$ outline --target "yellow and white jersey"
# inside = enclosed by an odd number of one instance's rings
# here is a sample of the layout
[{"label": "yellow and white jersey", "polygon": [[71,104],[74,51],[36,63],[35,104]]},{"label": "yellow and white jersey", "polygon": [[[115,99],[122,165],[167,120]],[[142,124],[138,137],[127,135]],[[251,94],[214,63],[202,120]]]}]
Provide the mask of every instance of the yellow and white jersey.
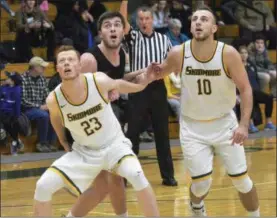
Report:
[{"label": "yellow and white jersey", "polygon": [[191,48],[192,41],[190,40],[185,42],[184,47],[184,57],[181,78],[182,84],[181,93],[181,112],[183,116],[198,120],[210,120],[218,118],[230,112],[235,105],[236,99],[236,86],[232,79],[229,76],[224,66],[223,56],[223,52],[225,44],[218,41],[213,55],[209,60],[205,61],[198,60],[194,55]]},{"label": "yellow and white jersey", "polygon": [[65,127],[70,131],[75,142],[80,145],[90,147],[94,149],[102,148],[107,146],[117,139],[117,137],[124,136],[120,125],[112,109],[111,104],[106,101],[99,91],[95,77],[93,73],[86,73],[83,77],[86,82],[86,87],[87,95],[86,100],[82,103],[78,105],[73,104],[67,99],[65,94],[62,90],[61,85],[57,86],[54,92],[62,115]]}]

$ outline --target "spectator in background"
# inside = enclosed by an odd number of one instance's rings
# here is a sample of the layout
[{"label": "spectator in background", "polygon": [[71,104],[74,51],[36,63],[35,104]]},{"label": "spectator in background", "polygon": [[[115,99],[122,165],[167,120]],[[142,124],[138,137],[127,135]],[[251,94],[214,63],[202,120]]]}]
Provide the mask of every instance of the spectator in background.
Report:
[{"label": "spectator in background", "polygon": [[19,136],[19,129],[18,117],[20,116],[21,112],[21,76],[17,73],[10,73],[6,72],[6,75],[8,78],[5,82],[3,86],[0,86],[0,118],[2,125],[3,123],[4,128],[9,134],[11,136],[12,140],[10,147],[12,155],[16,155],[18,151],[23,151],[24,147],[23,143],[20,141]]},{"label": "spectator in background", "polygon": [[[235,15],[236,19],[241,27],[241,36],[248,38],[251,42],[257,33],[258,34],[262,32],[264,27],[263,26],[263,21],[262,16],[251,10],[239,4],[236,8]],[[273,26],[275,22],[274,18],[273,13],[265,1],[259,0],[245,0],[247,1],[242,1],[250,5],[251,6],[265,14],[266,18],[266,29],[265,33],[267,38],[270,42],[268,48],[271,49],[276,49],[276,38],[277,31],[276,27]]]},{"label": "spectator in background", "polygon": [[180,45],[181,44],[190,39],[185,35],[186,34],[181,33],[182,24],[181,24],[180,20],[176,19],[170,19],[169,22],[168,29],[169,29],[167,33],[166,34],[170,40],[172,44],[172,46]]},{"label": "spectator in background", "polygon": [[104,4],[101,3],[101,0],[94,0],[88,11],[93,17],[96,24],[98,21],[98,20],[102,14],[106,12],[107,10]]},{"label": "spectator in background", "polygon": [[85,52],[88,48],[92,48],[95,44],[95,36],[97,36],[97,25],[94,21],[94,19],[91,15],[87,10],[83,10],[79,7],[78,2],[75,3],[77,4],[74,8],[74,14],[73,33],[72,37],[74,44],[74,46],[81,54]]},{"label": "spectator in background", "polygon": [[268,53],[265,44],[265,38],[261,35],[257,35],[254,44],[250,45],[249,48],[250,53],[249,56],[250,61],[251,61],[256,65],[258,73],[258,76],[260,80],[261,84],[261,89],[264,91],[270,84],[271,92],[275,98],[276,96],[276,82],[277,84],[276,77],[276,69],[274,65],[271,62],[268,56]]},{"label": "spectator in background", "polygon": [[47,17],[37,6],[35,0],[24,0],[24,6],[20,10],[16,12],[16,24],[17,28],[16,43],[16,47],[18,54],[19,61],[26,62],[33,56],[32,51],[32,47],[41,46],[47,42],[47,57],[49,61],[53,60],[54,54],[55,42],[54,31],[54,27]]},{"label": "spectator in background", "polygon": [[11,9],[8,4],[6,0],[0,0],[0,6],[12,17],[16,16],[15,15],[15,14]]},{"label": "spectator in background", "polygon": [[48,109],[45,102],[49,92],[48,90],[46,78],[43,75],[45,69],[49,64],[39,57],[33,57],[29,63],[29,70],[23,74],[22,79],[22,108],[27,117],[32,121],[33,120],[37,121],[38,137],[38,142],[36,146],[37,150],[41,152],[46,152],[55,151],[58,149],[54,146],[56,142],[56,135],[54,131],[50,121]]},{"label": "spectator in background", "polygon": [[222,16],[223,20],[225,24],[236,24],[237,22],[235,16],[235,12],[238,5],[239,4],[235,1],[226,0],[222,0],[221,4]]},{"label": "spectator in background", "polygon": [[72,24],[74,23],[74,13],[73,8],[76,4],[76,0],[48,0],[48,2],[53,4],[56,6],[57,10],[57,14],[54,21],[56,39],[57,45],[60,46],[63,39],[64,38],[71,38],[73,33],[73,28]]},{"label": "spectator in background", "polygon": [[170,75],[164,78],[165,83],[167,90],[167,94],[168,102],[174,114],[177,118],[179,121],[180,113],[180,99],[181,89],[180,91],[181,86],[181,82],[180,75],[177,73],[171,73]]},{"label": "spectator in background", "polygon": [[[248,54],[247,47],[242,45],[239,49],[240,54],[245,67],[247,72],[248,76],[253,92],[253,105],[257,107],[262,103],[265,104],[265,110],[266,122],[265,129],[268,130],[276,130],[276,128],[273,124],[272,121],[273,101],[273,96],[266,93],[260,90],[260,86],[259,85],[257,69],[255,65],[248,59]],[[258,132],[259,131],[257,127],[255,127],[253,120],[253,113],[252,113],[249,127],[249,131],[252,133]]]},{"label": "spectator in background", "polygon": [[155,30],[156,31],[161,33],[165,33],[168,29],[167,30],[169,17],[169,12],[167,4],[167,1],[163,0],[159,0],[161,1],[158,1],[157,11],[156,9],[153,13],[153,26]]},{"label": "spectator in background", "polygon": [[189,20],[191,16],[192,12],[191,6],[189,1],[175,0],[172,1],[172,6],[170,10],[170,17],[179,19],[181,21],[182,25],[181,33],[183,33],[189,36],[190,34],[190,24]]}]

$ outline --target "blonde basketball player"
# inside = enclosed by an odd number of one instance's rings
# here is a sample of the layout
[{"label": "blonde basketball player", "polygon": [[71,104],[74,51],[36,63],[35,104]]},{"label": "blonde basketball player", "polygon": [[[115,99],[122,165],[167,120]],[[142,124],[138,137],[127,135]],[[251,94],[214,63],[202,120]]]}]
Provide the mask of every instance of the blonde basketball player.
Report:
[{"label": "blonde basketball player", "polygon": [[[47,97],[47,105],[49,109],[51,121],[61,143],[64,147],[67,153],[53,163],[49,169],[43,174],[36,184],[34,209],[35,211],[35,216],[51,216],[51,203],[52,195],[59,190],[64,187],[79,195],[87,189],[102,170],[113,172],[125,178],[130,182],[137,193],[138,202],[145,216],[159,216],[156,200],[150,184],[144,175],[143,171],[139,162],[132,150],[131,142],[124,136],[119,123],[113,112],[110,104],[106,99],[110,90],[117,90],[121,93],[129,93],[141,91],[146,87],[149,76],[152,69],[151,66],[137,77],[141,84],[130,83],[123,80],[113,80],[101,72],[93,73],[81,74],[80,58],[77,52],[71,47],[64,46],[59,49],[57,56],[57,69],[63,82]],[[67,143],[64,132],[64,127],[68,128],[75,140],[71,151]]]},{"label": "blonde basketball player", "polygon": [[[171,72],[181,72],[182,88],[181,99],[182,115],[180,119],[180,139],[184,157],[185,164],[188,169],[192,179],[192,183],[190,189],[190,195],[191,201],[190,205],[193,215],[200,216],[206,216],[206,212],[203,200],[208,193],[212,183],[211,177],[212,173],[213,155],[214,151],[221,156],[226,169],[235,187],[239,193],[240,200],[250,216],[259,216],[259,205],[256,190],[252,182],[247,173],[247,167],[244,149],[242,145],[243,141],[248,137],[248,126],[252,109],[252,92],[245,69],[242,63],[239,53],[232,47],[221,42],[214,40],[214,34],[217,30],[215,17],[209,8],[204,7],[199,9],[192,15],[191,22],[191,31],[193,35],[193,39],[184,43],[182,46],[176,46],[169,52],[168,57],[161,65],[157,65],[157,79],[161,78]],[[238,89],[242,98],[241,108],[242,116],[239,124],[233,111],[236,100],[236,86]]]}]

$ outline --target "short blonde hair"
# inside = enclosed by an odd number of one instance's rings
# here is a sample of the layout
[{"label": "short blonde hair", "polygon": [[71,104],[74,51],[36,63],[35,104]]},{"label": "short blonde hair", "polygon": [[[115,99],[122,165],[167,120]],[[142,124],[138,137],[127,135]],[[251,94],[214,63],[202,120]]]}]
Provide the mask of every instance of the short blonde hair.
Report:
[{"label": "short blonde hair", "polygon": [[67,51],[75,51],[76,55],[77,54],[79,60],[80,58],[80,54],[73,46],[69,45],[63,45],[59,47],[56,52],[56,60],[58,57],[59,53]]}]

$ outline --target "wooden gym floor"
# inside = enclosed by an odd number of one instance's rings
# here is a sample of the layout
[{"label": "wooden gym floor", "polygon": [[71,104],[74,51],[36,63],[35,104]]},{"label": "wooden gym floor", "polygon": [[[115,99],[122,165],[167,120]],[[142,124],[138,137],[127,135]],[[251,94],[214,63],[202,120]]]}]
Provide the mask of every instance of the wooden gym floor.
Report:
[{"label": "wooden gym floor", "polygon": [[[32,216],[32,207],[35,184],[43,170],[53,162],[53,160],[44,160],[44,161],[21,163],[23,164],[2,164],[1,169],[1,175],[5,172],[9,176],[5,179],[1,178],[1,216]],[[248,140],[245,147],[249,169],[249,173],[256,185],[260,201],[261,216],[276,216],[276,136],[268,138],[252,139]],[[140,157],[145,173],[152,185],[156,194],[161,216],[190,216],[189,212],[188,201],[189,197],[188,188],[189,179],[185,172],[181,150],[179,146],[173,146],[172,150],[174,162],[176,179],[180,182],[178,187],[166,187],[162,186],[154,149],[141,151]],[[219,156],[215,156],[214,163],[213,184],[209,194],[205,201],[207,210],[209,216],[246,216],[247,214],[241,205],[237,194],[218,157]],[[54,216],[60,216],[67,213],[76,199],[62,189],[53,197],[53,210]],[[134,191],[129,186],[127,190],[127,203],[129,215],[136,216],[141,215],[137,203]],[[114,215],[108,198],[93,211],[88,215],[92,216],[112,216]],[[28,171],[34,171],[26,178]],[[38,175],[32,178],[31,175]]]}]

